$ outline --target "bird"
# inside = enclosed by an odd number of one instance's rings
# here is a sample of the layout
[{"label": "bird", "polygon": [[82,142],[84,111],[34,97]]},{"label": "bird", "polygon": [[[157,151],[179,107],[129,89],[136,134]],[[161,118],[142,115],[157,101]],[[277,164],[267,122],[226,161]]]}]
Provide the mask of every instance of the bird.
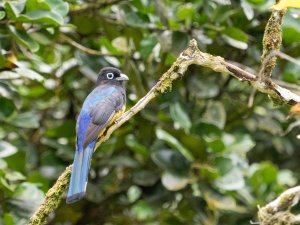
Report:
[{"label": "bird", "polygon": [[100,70],[95,87],[85,99],[77,120],[76,127],[76,149],[74,159],[72,166],[72,170],[69,187],[67,195],[66,202],[68,204],[76,202],[83,198],[85,195],[92,155],[97,144],[97,142],[104,133],[108,127],[112,125],[116,119],[122,115],[125,111],[126,101],[126,95],[125,82],[130,79],[118,69],[113,67],[105,67]]}]

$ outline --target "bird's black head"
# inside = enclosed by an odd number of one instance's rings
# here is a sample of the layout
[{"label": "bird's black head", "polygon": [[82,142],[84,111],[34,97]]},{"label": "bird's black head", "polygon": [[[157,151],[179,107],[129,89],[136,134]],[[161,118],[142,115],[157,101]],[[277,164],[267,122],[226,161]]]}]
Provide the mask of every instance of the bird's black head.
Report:
[{"label": "bird's black head", "polygon": [[99,73],[97,81],[97,85],[109,83],[108,84],[122,85],[125,81],[129,80],[127,76],[120,71],[119,69],[112,67],[104,67]]}]

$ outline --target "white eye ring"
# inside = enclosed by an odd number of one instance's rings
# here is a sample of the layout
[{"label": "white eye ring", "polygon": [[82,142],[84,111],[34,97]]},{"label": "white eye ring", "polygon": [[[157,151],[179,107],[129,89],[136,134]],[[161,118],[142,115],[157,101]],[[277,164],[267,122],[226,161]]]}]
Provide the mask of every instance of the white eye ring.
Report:
[{"label": "white eye ring", "polygon": [[114,74],[112,73],[107,73],[107,75],[106,75],[108,79],[113,79],[114,78]]}]

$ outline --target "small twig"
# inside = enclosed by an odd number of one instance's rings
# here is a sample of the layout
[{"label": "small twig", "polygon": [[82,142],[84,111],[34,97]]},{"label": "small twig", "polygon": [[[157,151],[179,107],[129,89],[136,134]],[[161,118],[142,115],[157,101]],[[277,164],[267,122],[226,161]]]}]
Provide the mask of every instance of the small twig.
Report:
[{"label": "small twig", "polygon": [[300,127],[300,120],[299,120],[297,121],[296,121],[290,124],[287,129],[283,132],[282,131],[281,136],[285,136],[286,135],[290,132],[296,127]]},{"label": "small twig", "polygon": [[124,57],[124,55],[119,54],[103,53],[103,52],[88,48],[78,43],[69,37],[63,34],[60,34],[60,37],[67,42],[79,50],[91,55],[104,56],[122,57]]},{"label": "small twig", "polygon": [[280,51],[275,51],[275,54],[281,58],[291,62],[299,66],[300,66],[300,60],[298,60],[288,55],[287,54]]}]

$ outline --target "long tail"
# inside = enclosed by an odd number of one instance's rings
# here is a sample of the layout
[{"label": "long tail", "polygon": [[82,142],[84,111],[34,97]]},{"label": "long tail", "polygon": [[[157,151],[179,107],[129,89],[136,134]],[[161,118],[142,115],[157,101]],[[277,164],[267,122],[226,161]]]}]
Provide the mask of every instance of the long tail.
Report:
[{"label": "long tail", "polygon": [[95,142],[93,142],[87,146],[83,151],[80,151],[76,150],[76,151],[72,168],[71,180],[70,181],[69,188],[66,201],[69,204],[78,201],[84,197],[86,191],[86,187],[88,179],[89,170],[92,156],[94,148]]}]

